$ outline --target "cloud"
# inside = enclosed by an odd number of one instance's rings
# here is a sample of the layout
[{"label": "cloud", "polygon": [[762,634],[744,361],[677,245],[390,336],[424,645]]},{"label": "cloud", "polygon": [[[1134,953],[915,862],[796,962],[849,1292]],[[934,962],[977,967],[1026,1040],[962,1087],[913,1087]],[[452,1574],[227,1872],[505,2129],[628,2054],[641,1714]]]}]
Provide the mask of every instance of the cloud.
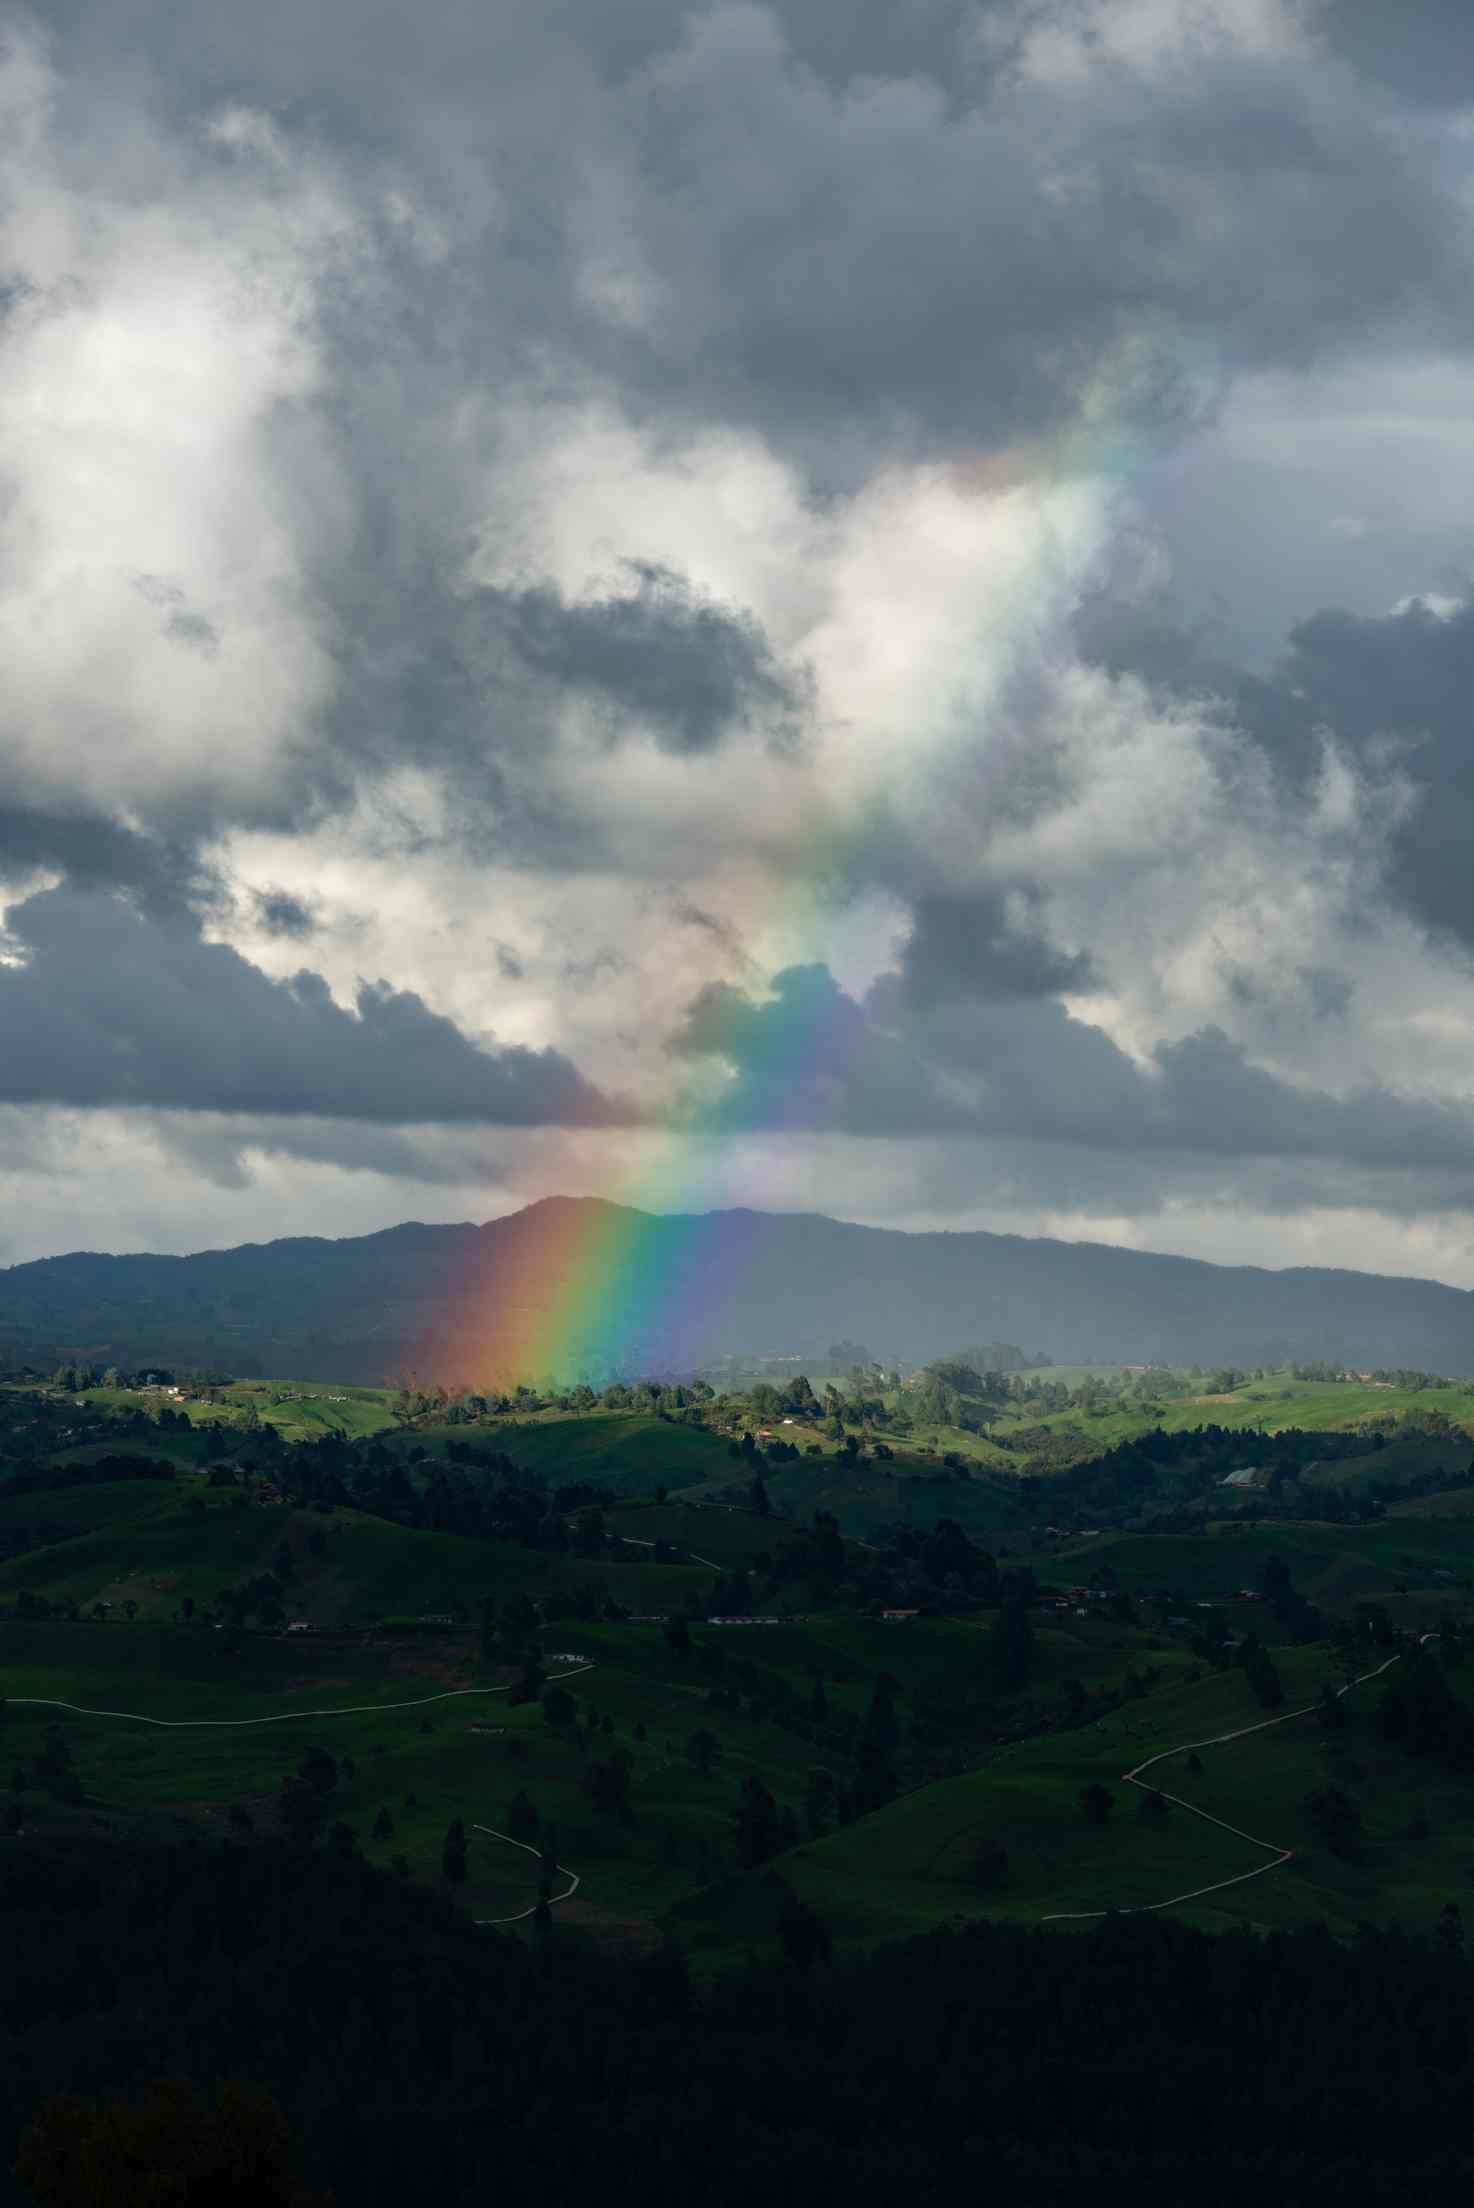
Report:
[{"label": "cloud", "polygon": [[1469,238],[1464,127],[1425,67],[1441,18],[1432,0],[1409,6],[1406,51],[1361,0],[931,0],[688,7],[680,0],[379,10],[130,3],[74,0],[6,33],[0,76],[6,545],[0,555],[0,888],[14,903],[0,979],[0,1092],[82,1131],[154,1114],[173,1176],[227,1197],[314,1186],[332,1219],[426,1185],[463,1204],[517,1152],[521,1187],[606,1184],[656,1123],[758,1199],[844,1207],[851,1182],[891,1218],[993,1200],[1015,1220],[1195,1218],[1243,1197],[1272,1255],[1278,1211],[1310,1202],[1347,1219],[1466,1200],[1474,1039],[1466,786]]},{"label": "cloud", "polygon": [[474,1043],[414,994],[381,981],[361,983],[351,1013],[336,1004],[321,976],[306,968],[275,982],[225,944],[207,943],[185,919],[153,920],[100,893],[54,889],[11,908],[8,919],[14,963],[0,967],[0,1102],[98,1106],[143,1105],[275,1116],[306,1114],[351,1121],[603,1126],[620,1114],[558,1051]]},{"label": "cloud", "polygon": [[1464,1105],[1407,1097],[1372,1082],[1337,1095],[1287,1081],[1251,1060],[1245,1048],[1216,1026],[1157,1045],[1145,1065],[1131,1059],[1096,1025],[1071,1017],[1054,998],[1007,995],[915,1007],[901,976],[882,977],[863,1006],[847,995],[823,966],[778,973],[765,1000],[727,984],[712,984],[694,1001],[672,1047],[683,1057],[724,1061],[731,1082],[707,1097],[706,1109],[723,1128],[767,1127],[877,1136],[962,1135],[1059,1146],[1105,1159],[1138,1155],[1169,1179],[1180,1160],[1263,1161],[1397,1173],[1413,1161],[1421,1172],[1457,1175],[1474,1190],[1474,1114]]},{"label": "cloud", "polygon": [[269,936],[302,941],[313,932],[314,921],[310,907],[304,900],[281,888],[253,892],[252,902],[256,920]]},{"label": "cloud", "polygon": [[1474,600],[1437,594],[1408,594],[1387,613],[1371,616],[1327,608],[1292,627],[1286,652],[1268,676],[1253,676],[1221,660],[1169,621],[1104,598],[1083,609],[1077,628],[1084,650],[1118,673],[1135,670],[1164,694],[1193,698],[1251,739],[1282,779],[1287,803],[1300,803],[1322,767],[1327,743],[1354,769],[1385,824],[1380,850],[1357,884],[1363,924],[1384,901],[1465,956],[1474,949],[1474,891],[1466,857],[1474,842],[1474,770],[1470,757],[1471,701],[1474,696]]},{"label": "cloud", "polygon": [[[1089,989],[1095,976],[1091,959],[1085,952],[1061,953],[1042,939],[1010,925],[1005,891],[986,887],[971,895],[928,894],[918,901],[901,956],[901,976],[910,1000],[923,1006],[951,997],[1039,997]],[[1017,892],[1017,901],[1027,903],[1027,892]]]},{"label": "cloud", "polygon": [[1429,929],[1474,952],[1474,887],[1468,854],[1474,846],[1474,764],[1471,760],[1471,701],[1474,697],[1474,604],[1414,598],[1380,620],[1328,610],[1297,626],[1277,686],[1289,709],[1264,731],[1287,764],[1304,758],[1308,729],[1327,728],[1369,775],[1407,793],[1391,838],[1385,885],[1388,895]]},{"label": "cloud", "polygon": [[1329,0],[1324,21],[1330,45],[1368,77],[1405,98],[1438,108],[1463,106],[1474,96],[1474,61],[1467,37],[1467,17],[1459,0],[1402,0],[1393,11],[1377,0]]},{"label": "cloud", "polygon": [[1001,443],[1058,422],[1106,380],[1143,420],[1189,420],[1212,388],[1214,363],[1192,357],[1199,332],[1220,364],[1308,360],[1359,332],[1415,323],[1466,328],[1464,227],[1435,164],[1379,130],[1376,108],[1296,30],[1293,9],[1120,5],[1023,9],[1017,62],[957,106],[936,82],[914,73],[832,87],[794,61],[777,18],[758,7],[723,7],[689,18],[683,39],[632,84],[650,221],[639,237],[659,300],[641,328],[647,372],[667,371],[662,396],[675,409],[704,388],[725,409],[815,436],[849,422]]},{"label": "cloud", "polygon": [[750,616],[706,602],[670,569],[647,562],[634,567],[625,591],[569,604],[548,584],[502,595],[500,608],[510,644],[526,662],[569,690],[593,696],[608,715],[612,732],[631,726],[651,729],[662,748],[679,754],[707,749],[740,724],[781,737],[792,732],[806,703],[806,682],[778,665],[760,627]]}]

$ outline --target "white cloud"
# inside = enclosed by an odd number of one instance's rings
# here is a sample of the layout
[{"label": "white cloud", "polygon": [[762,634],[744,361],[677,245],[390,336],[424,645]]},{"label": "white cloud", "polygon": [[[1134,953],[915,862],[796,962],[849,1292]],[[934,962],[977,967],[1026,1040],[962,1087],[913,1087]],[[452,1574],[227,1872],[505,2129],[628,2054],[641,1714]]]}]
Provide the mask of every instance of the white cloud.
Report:
[{"label": "white cloud", "polygon": [[322,175],[290,164],[274,126],[236,110],[215,120],[215,151],[162,136],[147,157],[98,171],[69,133],[58,84],[37,44],[14,34],[0,54],[0,265],[13,296],[4,336],[6,405],[0,435],[7,527],[0,562],[0,649],[7,670],[0,724],[11,796],[71,803],[79,790],[126,815],[187,814],[199,807],[260,802],[286,776],[332,686],[330,641],[313,601],[309,552],[343,526],[342,488],[316,408],[324,371],[314,324],[316,282],[355,248],[355,221]]}]

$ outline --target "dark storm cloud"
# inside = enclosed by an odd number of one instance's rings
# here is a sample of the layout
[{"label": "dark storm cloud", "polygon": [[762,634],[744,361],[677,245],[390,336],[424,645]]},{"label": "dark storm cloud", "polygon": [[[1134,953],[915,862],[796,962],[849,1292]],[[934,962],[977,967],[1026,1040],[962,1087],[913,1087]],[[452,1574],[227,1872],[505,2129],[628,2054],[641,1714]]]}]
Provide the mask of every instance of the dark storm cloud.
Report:
[{"label": "dark storm cloud", "polygon": [[314,931],[314,919],[308,904],[282,888],[253,893],[254,915],[259,925],[273,937],[303,940]]},{"label": "dark storm cloud", "polygon": [[[917,448],[974,452],[1059,424],[1085,394],[1160,431],[1197,417],[1236,365],[1308,359],[1387,325],[1468,335],[1473,294],[1461,208],[1418,136],[1397,133],[1354,73],[1205,43],[1160,72],[1105,68],[1064,86],[1018,84],[954,0],[691,10],[668,0],[611,8],[567,0],[545,12],[435,0],[415,11],[206,4],[182,17],[172,0],[56,0],[49,10],[71,135],[105,132],[123,84],[148,84],[158,115],[191,136],[226,96],[276,113],[288,160],[321,158],[355,216],[354,238],[311,304],[345,521],[303,551],[336,682],[258,785],[190,797],[201,839],[239,822],[308,830],[401,766],[427,770],[453,784],[457,830],[528,866],[603,863],[602,827],[561,802],[546,777],[561,693],[593,701],[613,736],[643,729],[674,756],[701,753],[741,726],[782,741],[803,727],[809,691],[744,608],[713,603],[655,562],[594,600],[568,598],[536,575],[517,591],[466,587],[466,556],[484,523],[499,451],[444,432],[503,391],[535,404],[607,396],[642,428],[756,427],[820,488],[849,484]],[[209,654],[232,635],[232,608],[194,609],[182,580],[147,572],[134,583],[184,650]],[[260,442],[284,477],[310,479],[302,409],[277,408]],[[589,274],[612,255],[640,298],[631,312],[609,312]],[[383,211],[391,188],[437,241],[431,252]],[[143,773],[133,803],[139,818],[165,814]],[[251,175],[249,152],[217,156]]]},{"label": "dark storm cloud", "polygon": [[38,894],[10,911],[8,929],[24,963],[0,966],[0,1102],[148,1106],[229,1113],[302,1114],[379,1122],[589,1126],[610,1124],[617,1112],[559,1052],[503,1046],[480,1048],[415,995],[380,981],[361,984],[354,1014],[337,1007],[322,976],[306,969],[275,982],[226,945],[206,942],[186,919],[149,920],[107,894],[60,890]]},{"label": "dark storm cloud", "polygon": [[1349,0],[1331,0],[1324,23],[1330,46],[1360,71],[1405,99],[1440,107],[1456,107],[1474,98],[1474,44],[1465,0]]},{"label": "dark storm cloud", "polygon": [[759,624],[741,611],[711,604],[665,567],[645,563],[632,568],[628,590],[571,604],[549,585],[484,597],[499,606],[509,642],[522,659],[564,688],[593,697],[614,728],[640,724],[653,730],[662,749],[680,753],[708,750],[740,723],[765,729],[778,738],[793,731],[806,703],[806,684],[777,663]]},{"label": "dark storm cloud", "polygon": [[[1066,417],[1117,340],[1136,344],[1132,403],[1172,422],[1202,405],[1201,376],[1245,362],[1294,362],[1391,323],[1471,330],[1469,264],[1462,207],[1418,137],[1387,130],[1373,88],[1319,60],[1199,42],[1142,71],[1101,66],[1082,85],[1014,82],[976,27],[1008,12],[929,4],[705,8],[568,0],[550,11],[437,3],[408,14],[346,5],[194,10],[183,42],[173,8],[139,3],[127,27],[180,97],[289,100],[363,169],[366,206],[385,152],[447,231],[445,255],[418,270],[380,241],[392,289],[333,307],[345,353],[372,337],[374,404],[393,398],[397,355],[416,355],[422,375],[528,376],[567,390],[589,377],[672,419],[751,420],[821,471],[868,465],[854,438],[999,441]],[[591,249],[607,245],[653,275],[657,302],[632,320],[598,311],[584,282]],[[87,54],[117,35],[115,10],[69,6],[68,43]]]},{"label": "dark storm cloud", "polygon": [[23,874],[34,869],[56,870],[83,888],[126,888],[149,910],[171,910],[181,907],[190,896],[208,902],[219,890],[212,873],[201,864],[191,843],[145,834],[95,811],[62,812],[51,808],[10,803],[0,796],[0,874]]},{"label": "dark storm cloud", "polygon": [[1474,606],[1464,606],[1445,618],[1416,602],[1404,612],[1377,620],[1329,610],[1295,628],[1279,685],[1311,726],[1329,729],[1373,780],[1393,776],[1409,785],[1412,801],[1391,834],[1387,894],[1432,932],[1474,952],[1474,616]]},{"label": "dark storm cloud", "polygon": [[[1436,938],[1474,952],[1474,603],[1438,611],[1417,598],[1401,611],[1375,618],[1327,608],[1292,629],[1287,652],[1270,677],[1255,677],[1218,660],[1191,637],[1144,612],[1097,601],[1082,613],[1076,631],[1086,653],[1117,672],[1130,671],[1177,697],[1208,702],[1263,750],[1282,778],[1288,803],[1304,802],[1329,737],[1371,786],[1388,794],[1385,852],[1380,874],[1368,873],[1360,889],[1364,917],[1383,897]],[[1344,1009],[1341,991],[1334,982],[1315,1008]]]},{"label": "dark storm cloud", "polygon": [[1010,923],[1004,892],[994,889],[967,895],[925,895],[917,901],[911,930],[901,951],[901,976],[908,997],[920,1006],[954,997],[1029,998],[1085,989],[1098,979],[1086,953],[1062,954],[1036,935],[1021,932]]},{"label": "dark storm cloud", "polygon": [[689,19],[683,42],[647,69],[626,98],[651,209],[642,244],[679,303],[645,365],[671,371],[670,404],[696,382],[716,406],[757,417],[779,437],[803,425],[820,442],[847,422],[888,423],[893,433],[999,440],[1048,426],[1071,408],[1118,340],[1148,338],[1133,369],[1121,369],[1131,411],[1170,424],[1203,402],[1195,332],[1218,364],[1307,360],[1351,335],[1397,322],[1469,325],[1464,224],[1436,173],[1384,135],[1353,83],[1294,62],[1203,50],[1195,65],[1140,77],[1103,68],[1087,87],[1012,86],[959,111],[922,75],[834,88],[793,61],[771,16],[734,7]]},{"label": "dark storm cloud", "polygon": [[1119,1156],[1288,1161],[1377,1172],[1474,1170],[1474,1117],[1462,1108],[1422,1103],[1369,1084],[1342,1096],[1292,1084],[1252,1062],[1243,1047],[1215,1027],[1157,1046],[1146,1068],[1129,1058],[1098,1027],[1073,1019],[1053,999],[1017,997],[914,1009],[898,976],[883,977],[862,1004],[849,996],[821,964],[776,974],[765,1000],[727,984],[710,985],[693,1001],[673,1046],[681,1055],[725,1061],[733,1080],[714,1108],[723,1128],[797,1129],[870,1136],[970,1135],[1065,1146],[1100,1157],[1102,1193]]}]

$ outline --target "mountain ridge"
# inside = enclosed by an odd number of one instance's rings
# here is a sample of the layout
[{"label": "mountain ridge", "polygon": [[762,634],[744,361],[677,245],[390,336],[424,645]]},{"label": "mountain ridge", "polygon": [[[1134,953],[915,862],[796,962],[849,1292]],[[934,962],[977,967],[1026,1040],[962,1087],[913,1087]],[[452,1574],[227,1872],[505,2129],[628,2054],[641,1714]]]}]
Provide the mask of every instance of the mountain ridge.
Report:
[{"label": "mountain ridge", "polygon": [[[1385,1275],[1348,1268],[1229,1266],[1179,1255],[971,1229],[910,1230],[869,1226],[816,1213],[767,1213],[747,1207],[682,1215],[646,1212],[601,1198],[552,1195],[485,1223],[404,1221],[359,1237],[293,1236],[183,1254],[70,1251],[0,1269],[0,1358],[88,1354],[120,1362],[219,1363],[236,1370],[376,1381],[406,1373],[471,1382],[491,1376],[502,1321],[525,1309],[536,1238],[576,1211],[597,1210],[626,1220],[628,1246],[655,1280],[670,1272],[686,1285],[680,1308],[598,1313],[568,1352],[591,1369],[685,1368],[727,1353],[812,1355],[840,1337],[865,1341],[881,1355],[917,1360],[984,1337],[1029,1340],[1064,1361],[1263,1362],[1325,1356],[1474,1373],[1474,1293],[1414,1275]],[[483,1373],[445,1370],[447,1336],[461,1336],[469,1300],[484,1318]]]}]

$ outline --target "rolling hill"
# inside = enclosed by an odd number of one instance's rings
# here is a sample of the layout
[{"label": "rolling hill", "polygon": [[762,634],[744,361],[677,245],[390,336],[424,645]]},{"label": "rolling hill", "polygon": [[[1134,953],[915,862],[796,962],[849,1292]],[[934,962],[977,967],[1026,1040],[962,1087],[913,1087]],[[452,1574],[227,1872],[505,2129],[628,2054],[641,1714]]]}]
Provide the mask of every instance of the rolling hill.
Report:
[{"label": "rolling hill", "polygon": [[1278,1363],[1313,1357],[1474,1373],[1474,1295],[1436,1282],[1341,1270],[1226,1267],[1173,1256],[988,1233],[901,1233],[809,1215],[736,1211],[664,1218],[583,1199],[551,1198],[487,1225],[406,1225],[341,1241],[306,1237],[184,1256],[73,1253],[0,1270],[0,1360],[84,1356],[118,1362],[213,1363],[239,1373],[311,1372],[330,1379],[379,1381],[406,1375],[472,1384],[505,1375],[510,1345],[527,1338],[553,1248],[574,1265],[585,1241],[618,1242],[627,1281],[668,1283],[663,1297],[611,1293],[564,1356],[592,1371],[685,1370],[725,1353],[821,1357],[828,1342],[849,1336],[885,1357],[918,1361],[965,1342],[1001,1336],[1041,1343],[1053,1356],[1114,1362]]}]

